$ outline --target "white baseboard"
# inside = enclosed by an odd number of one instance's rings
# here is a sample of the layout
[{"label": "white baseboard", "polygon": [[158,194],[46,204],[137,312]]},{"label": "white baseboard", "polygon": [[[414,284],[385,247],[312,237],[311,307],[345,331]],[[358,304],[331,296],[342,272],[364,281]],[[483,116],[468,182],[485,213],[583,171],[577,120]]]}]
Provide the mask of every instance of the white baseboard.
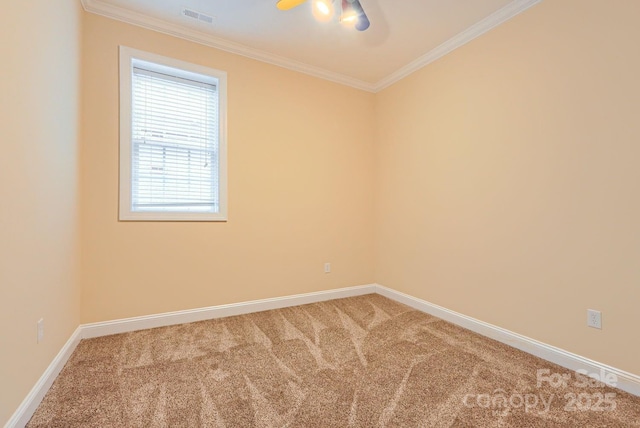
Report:
[{"label": "white baseboard", "polygon": [[376,292],[376,286],[373,284],[330,290],[296,295],[230,304],[173,312],[81,325],[83,339],[135,331],[140,330],[219,318],[288,307],[341,298],[370,294]]},{"label": "white baseboard", "polygon": [[79,326],[71,336],[59,352],[12,416],[5,425],[5,428],[23,428],[28,422],[53,383],[60,372],[72,354],[81,339],[81,329]]},{"label": "white baseboard", "polygon": [[493,325],[478,320],[378,284],[366,285],[297,295],[180,311],[81,325],[74,332],[11,418],[6,424],[4,428],[21,428],[28,422],[81,339],[85,339],[146,329],[239,315],[367,294],[376,293],[503,343],[571,370],[586,370],[590,373],[611,373],[618,377],[617,388],[640,397],[640,377],[546,344]]},{"label": "white baseboard", "polygon": [[23,428],[30,419],[52,384],[72,354],[81,339],[85,339],[158,327],[173,325],[276,309],[330,300],[369,294],[376,292],[376,285],[372,284],[317,292],[274,298],[231,304],[151,315],[111,321],[80,325],[69,339],[16,411],[6,424],[4,428]]},{"label": "white baseboard", "polygon": [[615,368],[583,357],[564,350],[490,324],[394,290],[376,283],[376,292],[379,294],[423,312],[427,313],[477,333],[561,366],[574,371],[585,370],[589,373],[595,373],[614,374],[617,378],[616,387],[633,395],[640,396],[640,376],[620,370]]}]

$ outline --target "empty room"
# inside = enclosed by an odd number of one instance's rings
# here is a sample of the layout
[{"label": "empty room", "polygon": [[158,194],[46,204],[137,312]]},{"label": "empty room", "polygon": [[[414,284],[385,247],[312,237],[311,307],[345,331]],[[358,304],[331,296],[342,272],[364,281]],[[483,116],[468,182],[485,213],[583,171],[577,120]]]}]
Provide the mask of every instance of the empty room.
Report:
[{"label": "empty room", "polygon": [[0,197],[0,424],[7,427],[640,427],[640,50],[640,2],[629,0],[38,0],[4,2],[0,20]]}]

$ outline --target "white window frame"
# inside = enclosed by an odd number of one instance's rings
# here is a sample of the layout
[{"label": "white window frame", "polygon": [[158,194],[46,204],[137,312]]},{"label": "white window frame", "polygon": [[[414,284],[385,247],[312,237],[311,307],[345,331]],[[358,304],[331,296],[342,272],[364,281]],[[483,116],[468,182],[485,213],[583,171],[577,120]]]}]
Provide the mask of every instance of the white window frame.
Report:
[{"label": "white window frame", "polygon": [[[119,219],[126,221],[227,221],[227,123],[226,119],[227,101],[227,76],[226,72],[138,50],[124,46],[120,46],[120,152]],[[219,148],[218,183],[219,204],[217,213],[184,212],[148,212],[132,211],[132,176],[131,172],[132,164],[132,86],[133,64],[134,59],[150,62],[167,68],[171,73],[181,77],[189,77],[195,74],[205,77],[216,84],[218,93],[219,119],[218,129],[219,133],[218,150]]]}]

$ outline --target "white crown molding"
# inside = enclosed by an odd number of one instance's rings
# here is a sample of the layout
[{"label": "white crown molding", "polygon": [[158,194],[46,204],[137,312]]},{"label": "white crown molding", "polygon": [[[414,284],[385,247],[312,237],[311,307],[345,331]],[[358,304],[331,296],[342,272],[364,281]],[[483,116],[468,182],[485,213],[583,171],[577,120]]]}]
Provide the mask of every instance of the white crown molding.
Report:
[{"label": "white crown molding", "polygon": [[484,336],[498,341],[507,345],[574,371],[585,370],[589,373],[597,373],[614,374],[617,378],[616,388],[640,397],[640,376],[600,363],[567,351],[493,325],[456,312],[398,291],[376,284],[376,293],[411,307],[462,327]]},{"label": "white crown molding", "polygon": [[50,364],[10,419],[5,423],[5,428],[15,428],[24,427],[29,421],[51,386],[81,340],[81,327],[78,327],[70,337]]},{"label": "white crown molding", "polygon": [[409,75],[433,62],[503,23],[542,1],[543,0],[514,0],[506,6],[458,34],[427,53],[386,77],[382,79],[374,85],[374,92],[378,92],[401,80]]},{"label": "white crown molding", "polygon": [[374,84],[293,60],[217,37],[204,32],[191,29],[123,8],[107,4],[99,0],[80,0],[85,11],[155,31],[201,44],[256,60],[285,68],[358,89],[369,92],[374,92]]},{"label": "white crown molding", "polygon": [[543,0],[514,0],[506,6],[403,67],[376,83],[371,83],[283,57],[227,40],[199,31],[165,21],[123,8],[111,5],[99,0],[80,0],[85,11],[173,36],[260,61],[365,91],[375,93],[380,91],[456,49],[528,9]]}]

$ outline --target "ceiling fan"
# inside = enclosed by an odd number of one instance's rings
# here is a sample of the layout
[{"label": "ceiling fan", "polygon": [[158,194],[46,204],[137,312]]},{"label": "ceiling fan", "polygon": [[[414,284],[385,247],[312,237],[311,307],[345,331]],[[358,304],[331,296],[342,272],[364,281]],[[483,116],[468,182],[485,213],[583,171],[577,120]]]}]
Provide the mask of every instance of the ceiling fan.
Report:
[{"label": "ceiling fan", "polygon": [[[326,21],[330,20],[336,15],[340,22],[346,25],[352,25],[357,31],[364,31],[369,28],[370,22],[360,3],[360,0],[311,0],[313,13],[316,18],[321,21]],[[281,10],[288,10],[298,6],[306,2],[308,0],[279,0],[276,7]]]}]

